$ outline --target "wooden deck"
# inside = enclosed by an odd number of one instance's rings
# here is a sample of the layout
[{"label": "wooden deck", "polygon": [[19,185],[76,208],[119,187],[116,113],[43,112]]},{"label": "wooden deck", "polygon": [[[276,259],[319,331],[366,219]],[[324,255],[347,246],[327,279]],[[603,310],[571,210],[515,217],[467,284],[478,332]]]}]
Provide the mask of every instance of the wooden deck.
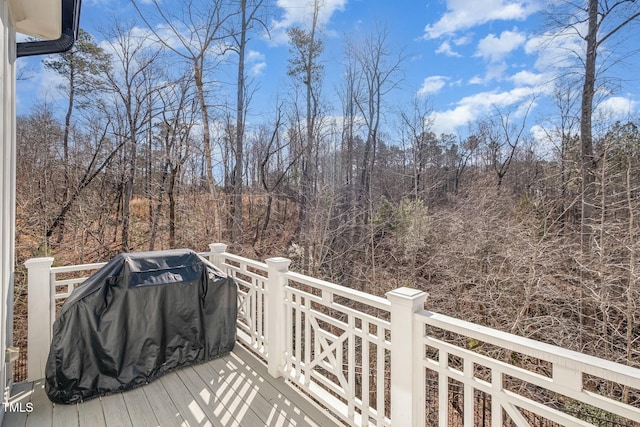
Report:
[{"label": "wooden deck", "polygon": [[[130,391],[98,398],[76,405],[54,405],[46,397],[43,380],[32,383],[21,383],[14,386],[11,401],[14,411],[7,411],[3,424],[7,427],[37,426],[92,427],[107,426],[130,427],[157,426],[239,426],[243,427],[264,426],[335,426],[336,421],[313,405],[281,379],[275,379],[269,376],[265,366],[238,343],[233,352],[223,357],[204,364],[182,368],[147,385]],[[26,412],[28,402],[32,402],[33,412]]]}]

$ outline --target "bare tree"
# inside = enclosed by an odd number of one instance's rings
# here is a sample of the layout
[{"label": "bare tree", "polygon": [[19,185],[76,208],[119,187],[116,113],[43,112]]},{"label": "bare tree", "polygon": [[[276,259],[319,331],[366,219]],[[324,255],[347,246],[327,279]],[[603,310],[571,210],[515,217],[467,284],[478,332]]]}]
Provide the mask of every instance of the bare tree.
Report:
[{"label": "bare tree", "polygon": [[[640,5],[634,0],[585,0],[580,2],[564,1],[559,3],[549,16],[552,23],[564,33],[576,36],[584,42],[583,52],[571,52],[577,60],[582,89],[581,96],[580,128],[579,132],[580,144],[581,216],[580,233],[581,257],[578,264],[586,265],[594,248],[593,231],[597,221],[594,208],[596,201],[596,176],[598,168],[598,160],[594,150],[593,115],[597,88],[606,89],[606,71],[621,59],[638,51],[637,44],[630,49],[614,49],[613,45],[621,46],[622,34],[640,22]],[[584,328],[590,315],[588,307],[582,305],[580,314],[581,326],[579,333],[582,341]],[[581,269],[581,281],[587,283],[590,279],[590,272]],[[580,294],[581,305],[585,302],[585,290],[581,287]]]},{"label": "bare tree", "polygon": [[163,88],[158,92],[161,104],[160,121],[157,125],[157,137],[160,141],[162,150],[163,162],[159,188],[157,204],[154,213],[150,212],[151,232],[149,243],[149,250],[154,250],[155,242],[157,238],[159,219],[163,206],[163,197],[166,191],[169,201],[169,247],[176,247],[176,189],[182,168],[189,158],[190,152],[191,133],[195,122],[197,102],[196,98],[190,89],[193,80],[185,78]]},{"label": "bare tree", "polygon": [[246,79],[245,68],[245,61],[247,45],[250,39],[250,31],[256,30],[255,25],[263,29],[267,29],[260,16],[264,0],[239,0],[239,28],[231,31],[234,44],[231,49],[238,54],[236,89],[235,151],[235,163],[233,177],[233,198],[232,213],[233,219],[232,238],[241,239],[242,234],[243,214],[242,200],[243,190],[243,171],[244,141],[247,104],[249,100],[247,96],[247,87],[250,82]]},{"label": "bare tree", "polygon": [[[16,157],[17,191],[16,201],[17,207],[17,221],[29,224],[34,231],[34,239],[37,243],[36,251],[46,254],[49,250],[49,241],[47,233],[55,216],[54,211],[59,210],[63,200],[55,194],[60,172],[55,169],[60,163],[60,159],[56,155],[59,151],[59,145],[62,139],[63,127],[55,118],[52,109],[46,104],[38,104],[30,115],[16,118],[16,145],[17,153]],[[20,213],[26,213],[22,219]]]},{"label": "bare tree", "polygon": [[287,161],[283,162],[282,152],[289,148],[289,144],[283,144],[280,137],[282,122],[282,106],[278,106],[273,124],[271,130],[264,129],[264,133],[260,139],[267,142],[262,149],[258,167],[260,180],[262,187],[267,194],[267,202],[260,232],[256,229],[254,244],[265,235],[271,220],[274,194],[279,199],[277,192],[286,178],[288,173],[298,159],[294,156],[290,156]]},{"label": "bare tree", "polygon": [[[582,94],[580,126],[581,154],[582,163],[583,223],[582,235],[583,239],[583,248],[588,247],[589,223],[592,217],[594,170],[596,164],[593,152],[592,120],[597,73],[596,62],[598,52],[610,38],[634,21],[640,17],[640,6],[633,0],[619,0],[615,1],[595,0],[589,0],[586,8],[587,16],[587,33],[578,32],[586,43],[586,52],[584,60],[584,76]],[[577,29],[577,23],[571,26]]]},{"label": "bare tree", "polygon": [[451,142],[446,154],[446,158],[453,176],[452,185],[453,194],[458,194],[460,188],[463,175],[467,168],[474,153],[477,149],[478,143],[478,138],[474,135],[470,135],[464,140],[457,143],[452,135],[442,135],[442,137],[448,138]]},{"label": "bare tree", "polygon": [[161,52],[159,49],[150,49],[145,40],[134,36],[130,28],[117,24],[113,27],[113,33],[107,35],[111,49],[113,68],[106,74],[110,90],[113,94],[115,112],[119,116],[116,122],[112,123],[115,132],[125,146],[122,202],[122,223],[121,246],[123,251],[131,250],[129,237],[130,227],[130,203],[133,197],[134,182],[138,169],[138,146],[140,134],[145,130],[149,131],[153,114],[154,97],[157,89],[156,84],[153,80],[158,77],[158,73],[156,61]]},{"label": "bare tree", "polygon": [[206,165],[207,184],[211,195],[215,202],[216,212],[218,220],[218,238],[221,239],[222,227],[222,221],[213,170],[212,150],[209,107],[205,76],[210,60],[217,57],[214,53],[222,54],[225,48],[221,45],[230,35],[225,31],[225,24],[234,15],[225,8],[226,2],[221,0],[203,1],[190,1],[182,3],[177,13],[169,13],[158,0],[152,0],[155,12],[161,21],[171,32],[177,42],[176,44],[170,43],[167,39],[158,34],[156,26],[152,24],[148,16],[142,10],[136,0],[131,0],[140,16],[155,36],[157,41],[191,65],[199,103],[202,125],[203,148]]},{"label": "bare tree", "polygon": [[[582,85],[580,123],[580,148],[582,208],[582,226],[581,231],[583,252],[588,253],[591,246],[591,232],[595,194],[594,183],[594,174],[597,167],[597,160],[594,156],[593,123],[594,99],[597,87],[604,84],[605,72],[622,58],[637,52],[638,48],[636,44],[630,49],[613,49],[611,45],[621,42],[622,33],[628,30],[632,32],[631,27],[639,22],[640,14],[640,5],[634,0],[587,0],[580,2],[562,1],[549,16],[555,26],[577,36],[584,41],[584,52],[572,52],[580,64]],[[598,60],[601,53],[605,53],[604,59]]]},{"label": "bare tree", "polygon": [[366,35],[361,42],[352,40],[348,45],[347,54],[354,57],[357,63],[358,71],[361,79],[358,83],[362,85],[361,96],[355,99],[358,111],[366,126],[366,134],[359,185],[358,200],[360,209],[364,212],[363,223],[368,224],[370,213],[368,213],[371,187],[371,177],[373,173],[376,159],[376,152],[384,107],[384,97],[390,93],[399,83],[401,75],[401,64],[404,58],[402,52],[390,46],[388,29],[384,27],[378,27],[371,33]]},{"label": "bare tree", "polygon": [[478,135],[483,141],[487,153],[489,165],[496,174],[498,192],[500,190],[505,176],[508,172],[517,150],[524,139],[524,131],[526,127],[526,120],[531,107],[534,101],[532,99],[525,107],[520,123],[513,123],[513,119],[517,111],[505,111],[495,108],[495,115],[488,119],[479,122],[478,127]]},{"label": "bare tree", "polygon": [[[65,116],[62,142],[64,173],[63,192],[64,205],[67,205],[72,194],[71,168],[69,148],[72,123],[72,117],[77,101],[86,103],[87,96],[93,95],[104,89],[104,76],[109,67],[108,59],[103,50],[98,46],[90,35],[80,29],[78,39],[71,50],[49,58],[44,61],[45,68],[52,70],[65,79],[61,88],[67,98],[67,107]],[[57,242],[61,243],[64,233],[64,224],[66,210],[62,210],[62,214],[55,222],[55,227],[47,229],[47,238],[50,237],[56,226],[58,229]]]},{"label": "bare tree", "polygon": [[576,177],[572,172],[576,169],[574,163],[578,160],[576,156],[579,145],[578,137],[579,127],[579,112],[575,110],[579,103],[579,95],[573,82],[566,80],[556,84],[553,94],[553,102],[558,114],[553,114],[549,128],[543,127],[547,138],[554,146],[554,150],[559,162],[560,188],[560,197],[557,218],[562,229],[571,217],[570,213],[576,204],[575,194],[570,191],[570,181]]},{"label": "bare tree", "polygon": [[427,160],[426,157],[426,149],[427,139],[434,139],[435,137],[431,131],[432,120],[429,118],[432,111],[425,102],[418,99],[418,97],[414,97],[411,108],[404,109],[399,113],[404,127],[408,133],[411,157],[410,165],[412,174],[412,192],[415,199],[423,195],[423,177]]},{"label": "bare tree", "polygon": [[[305,135],[299,160],[300,161],[301,175],[299,190],[299,210],[298,223],[295,234],[299,238],[307,228],[309,201],[312,185],[312,161],[314,157],[314,152],[317,148],[315,139],[317,130],[320,102],[319,93],[323,70],[323,66],[320,62],[320,57],[323,51],[323,43],[319,36],[318,19],[322,3],[321,0],[314,0],[310,27],[306,29],[299,27],[290,28],[287,32],[290,42],[290,55],[288,67],[288,74],[304,85],[305,93],[305,116],[306,125],[304,131]],[[303,247],[305,239],[303,238]]]}]

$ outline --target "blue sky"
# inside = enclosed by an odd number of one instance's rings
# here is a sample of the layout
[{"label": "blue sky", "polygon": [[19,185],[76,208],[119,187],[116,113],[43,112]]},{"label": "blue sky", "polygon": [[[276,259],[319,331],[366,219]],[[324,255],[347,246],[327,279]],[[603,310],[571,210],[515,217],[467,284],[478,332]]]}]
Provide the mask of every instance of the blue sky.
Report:
[{"label": "blue sky", "polygon": [[[347,39],[360,37],[378,26],[386,26],[389,32],[389,44],[395,51],[405,53],[399,85],[386,99],[388,126],[392,126],[392,112],[406,107],[415,96],[427,101],[432,109],[433,128],[437,133],[444,132],[464,136],[474,122],[496,111],[509,111],[524,118],[525,106],[532,106],[527,121],[528,129],[538,138],[551,113],[550,99],[560,66],[566,66],[569,60],[568,51],[583,49],[574,35],[548,28],[541,12],[546,6],[545,0],[443,0],[433,1],[405,0],[323,0],[320,22],[326,47],[323,57],[325,72],[323,95],[326,103],[333,109],[330,114],[339,116],[340,108],[336,92],[342,74],[343,50]],[[272,0],[270,21],[272,28],[270,39],[256,37],[250,42],[248,64],[258,89],[250,107],[250,119],[257,123],[271,116],[275,99],[287,99],[292,83],[286,72],[289,53],[284,31],[293,25],[307,25],[310,15],[309,0]],[[636,76],[640,58],[636,55],[607,71],[614,83],[609,91],[601,91],[598,112],[614,120],[636,119],[640,108],[640,84]],[[81,26],[99,41],[104,42],[99,30],[114,19],[125,21],[131,20],[144,27],[129,0],[83,0]],[[59,97],[55,90],[55,76],[41,69],[36,61],[20,59],[19,67],[33,69],[32,78],[18,83],[18,113],[26,113],[34,100],[57,102]],[[630,31],[621,47],[623,51],[640,41],[636,33]],[[233,84],[233,72],[221,77]],[[175,2],[161,0],[169,7]]]}]

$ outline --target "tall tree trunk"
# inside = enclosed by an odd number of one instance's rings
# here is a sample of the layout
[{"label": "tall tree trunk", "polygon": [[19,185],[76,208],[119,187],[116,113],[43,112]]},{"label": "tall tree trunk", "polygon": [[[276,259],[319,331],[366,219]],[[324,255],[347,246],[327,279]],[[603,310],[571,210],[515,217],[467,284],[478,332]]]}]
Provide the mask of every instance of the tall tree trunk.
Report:
[{"label": "tall tree trunk", "polygon": [[[63,150],[64,172],[63,195],[63,203],[67,205],[70,195],[70,187],[71,183],[70,176],[69,153],[69,143],[71,124],[71,119],[74,106],[75,94],[75,68],[71,65],[69,79],[69,98],[65,120],[63,135]],[[61,243],[64,235],[66,213],[59,219],[58,226],[57,243]],[[71,64],[73,64],[73,60],[71,60]]]},{"label": "tall tree trunk", "polygon": [[206,102],[204,91],[203,74],[203,68],[199,57],[193,57],[194,77],[201,114],[203,130],[203,146],[207,179],[207,183],[209,191],[214,203],[215,215],[217,222],[217,239],[222,240],[222,218],[220,214],[220,208],[215,185],[215,181],[213,175],[213,165],[211,151],[211,144],[210,127],[208,113],[208,108]]},{"label": "tall tree trunk", "polygon": [[128,253],[131,249],[129,236],[131,224],[130,217],[130,203],[133,197],[134,180],[135,178],[137,162],[137,141],[135,140],[136,136],[132,134],[132,138],[129,142],[130,146],[129,156],[129,163],[126,167],[126,175],[124,184],[123,205],[123,218],[121,242],[121,250]]},{"label": "tall tree trunk", "polygon": [[[304,52],[299,60],[302,64],[302,69],[293,74],[301,74],[306,91],[306,131],[303,139],[300,160],[301,174],[298,195],[299,208],[298,213],[298,221],[294,236],[301,242],[303,257],[302,268],[305,273],[310,270],[309,255],[310,249],[308,215],[312,185],[311,168],[314,157],[315,141],[315,123],[318,107],[318,101],[314,92],[314,84],[318,83],[319,76],[315,74],[319,68],[317,60],[322,48],[322,42],[316,39],[316,34],[320,4],[319,0],[315,0],[312,21],[307,40],[303,37],[293,42],[301,44],[297,47]],[[306,44],[306,50],[302,46]]]},{"label": "tall tree trunk", "polygon": [[179,167],[171,168],[168,191],[169,205],[169,246],[173,249],[176,245],[176,210],[175,189],[177,177],[179,173]]},{"label": "tall tree trunk", "polygon": [[588,30],[586,41],[585,73],[582,94],[580,128],[581,150],[582,208],[581,237],[581,248],[586,255],[590,252],[591,225],[595,195],[594,182],[594,171],[595,165],[593,153],[592,123],[593,101],[595,90],[597,45],[598,13],[598,0],[589,0],[588,17]]},{"label": "tall tree trunk", "polygon": [[152,251],[155,249],[155,242],[157,238],[157,234],[160,217],[162,210],[164,198],[165,186],[170,167],[169,161],[165,160],[162,173],[160,186],[158,190],[158,199],[156,207],[155,212],[151,226],[151,232],[150,237],[149,250]]},{"label": "tall tree trunk", "polygon": [[[595,199],[594,178],[594,165],[592,131],[593,101],[595,90],[596,58],[597,54],[598,0],[589,0],[588,11],[588,30],[586,41],[585,73],[582,94],[580,128],[581,153],[581,256],[583,265],[587,264],[591,251],[591,240],[594,204]],[[581,350],[583,345],[587,314],[586,298],[584,286],[580,286],[580,326],[579,336]],[[584,283],[585,279],[580,281]]]},{"label": "tall tree trunk", "polygon": [[245,61],[246,37],[248,23],[246,15],[246,0],[241,0],[241,23],[240,40],[238,44],[238,50],[237,97],[236,102],[235,167],[233,178],[234,195],[233,196],[233,218],[232,237],[236,240],[241,239],[242,233],[243,211],[242,201],[243,189],[243,159],[244,137],[244,117],[245,79],[244,75]]}]

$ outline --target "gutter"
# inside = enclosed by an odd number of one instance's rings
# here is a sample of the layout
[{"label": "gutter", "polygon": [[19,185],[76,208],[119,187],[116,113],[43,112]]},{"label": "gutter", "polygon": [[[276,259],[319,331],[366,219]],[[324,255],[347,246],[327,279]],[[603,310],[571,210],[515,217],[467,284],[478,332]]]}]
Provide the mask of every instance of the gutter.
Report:
[{"label": "gutter", "polygon": [[22,57],[65,52],[72,48],[76,39],[78,34],[81,0],[62,0],[62,31],[61,35],[58,39],[52,40],[21,42],[17,43],[16,57]]}]

